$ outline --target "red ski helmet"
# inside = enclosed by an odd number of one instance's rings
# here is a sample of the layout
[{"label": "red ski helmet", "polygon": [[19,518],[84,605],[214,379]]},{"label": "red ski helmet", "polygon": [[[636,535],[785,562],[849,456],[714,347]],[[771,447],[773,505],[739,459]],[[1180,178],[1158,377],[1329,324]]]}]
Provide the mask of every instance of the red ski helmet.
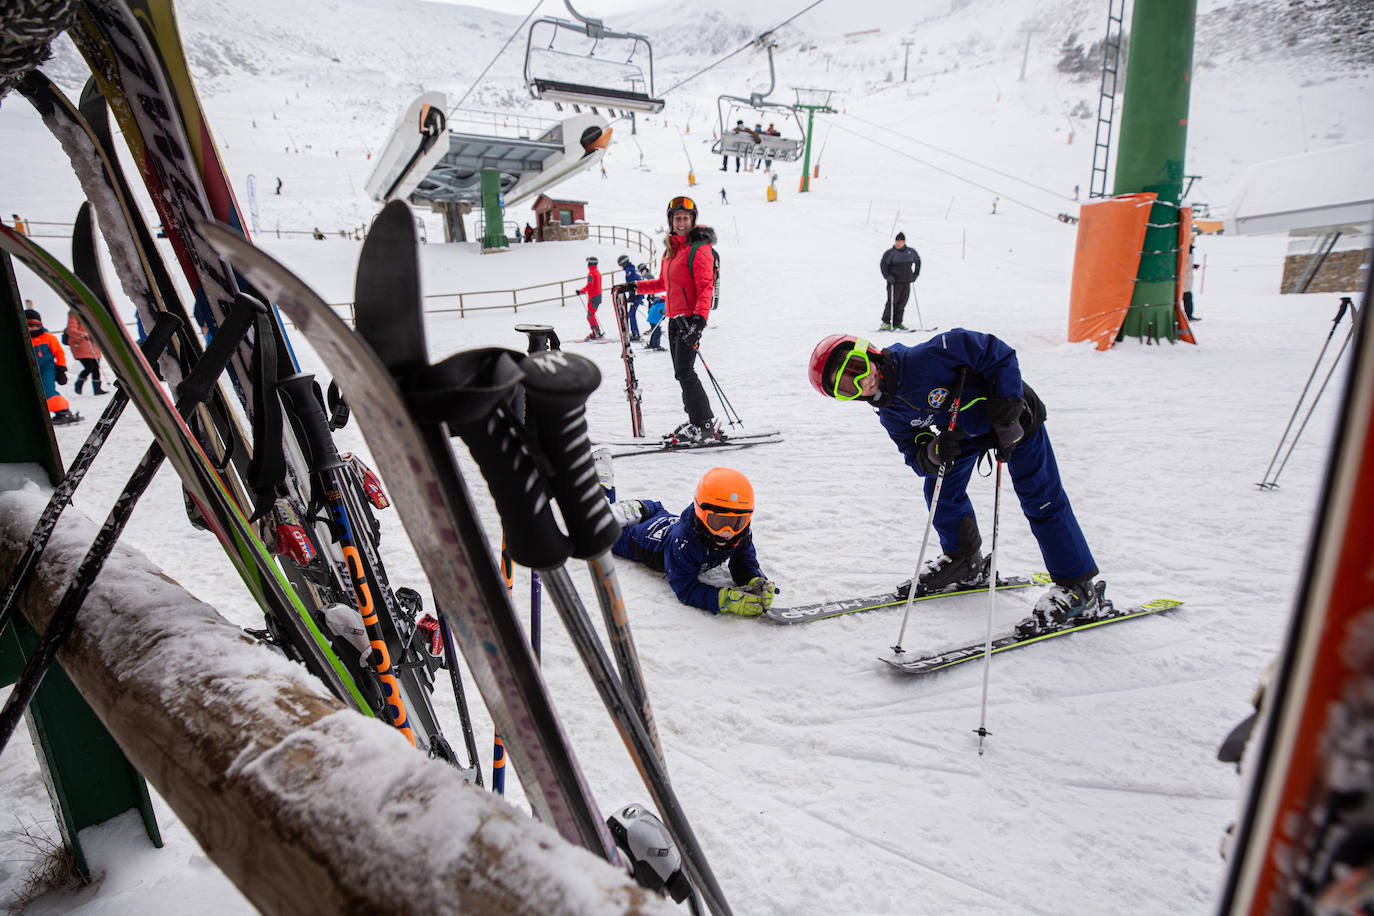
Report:
[{"label": "red ski helmet", "polygon": [[754,507],[754,494],[752,485],[744,474],[732,468],[718,467],[706,472],[697,485],[693,507],[696,520],[712,537],[722,542],[731,541],[748,529]]},{"label": "red ski helmet", "polygon": [[873,369],[873,363],[882,352],[865,339],[851,334],[831,334],[818,343],[812,353],[809,365],[809,376],[812,386],[820,393],[828,397],[844,400],[851,400],[858,396],[856,387],[853,394],[838,389],[837,376],[845,369],[845,375],[851,383],[855,383]]}]

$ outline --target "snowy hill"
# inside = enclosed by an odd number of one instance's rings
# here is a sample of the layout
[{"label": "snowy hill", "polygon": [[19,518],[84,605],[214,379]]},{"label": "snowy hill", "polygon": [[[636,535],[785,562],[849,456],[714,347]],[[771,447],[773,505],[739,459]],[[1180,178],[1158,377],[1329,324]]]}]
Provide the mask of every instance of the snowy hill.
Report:
[{"label": "snowy hill", "polygon": [[[895,638],[900,616],[883,611],[787,629],[706,615],[676,603],[661,576],[623,563],[621,577],[675,786],[736,912],[754,914],[1009,913],[1206,913],[1223,874],[1217,850],[1239,794],[1239,779],[1213,755],[1279,645],[1306,545],[1342,373],[1338,372],[1275,492],[1254,489],[1335,314],[1335,296],[1278,297],[1283,239],[1208,238],[1200,246],[1198,347],[1123,344],[1106,354],[1063,342],[1076,230],[1054,219],[1088,183],[1098,83],[1057,69],[1066,37],[1097,41],[1105,16],[1098,0],[976,0],[972,2],[822,5],[778,32],[776,99],[789,102],[793,85],[834,88],[839,113],[816,117],[820,175],[807,195],[797,193],[800,164],[779,165],[779,202],[766,203],[763,173],[723,172],[709,151],[718,94],[767,89],[767,58],[748,50],[669,94],[664,116],[617,124],[605,176],[581,174],[559,190],[589,204],[589,220],[661,233],[665,200],[689,192],[721,236],[724,298],[702,350],[749,429],[779,428],[787,441],[716,458],[749,474],[758,494],[755,543],[786,604],[880,591],[911,575],[925,519],[918,483],[865,407],[824,402],[805,383],[805,361],[817,339],[836,330],[875,334],[883,293],[876,262],[900,228],[925,261],[913,314],[928,327],[986,329],[1015,346],[1024,375],[1044,399],[1065,483],[1112,596],[1125,603],[1161,596],[1187,599],[1183,611],[999,657],[991,668],[988,755],[975,753],[982,672],[971,666],[920,681],[889,676],[877,660]],[[242,204],[255,174],[263,244],[334,302],[350,298],[358,244],[335,233],[367,224],[376,209],[360,190],[396,113],[422,89],[462,96],[522,17],[417,1],[296,3],[184,1],[178,9],[202,96]],[[1343,15],[1358,4],[1323,4],[1294,21],[1286,3],[1213,3],[1201,3],[1187,170],[1203,176],[1190,196],[1223,208],[1243,168],[1256,161],[1371,137],[1371,66]],[[161,804],[167,849],[151,851],[123,821],[93,830],[86,842],[103,884],[34,900],[24,912],[179,912],[194,898],[201,912],[244,913],[248,908]],[[651,35],[662,92],[801,7],[764,0],[737,14],[725,3],[647,8],[612,24]],[[141,504],[125,538],[240,625],[261,620],[208,536],[187,527],[176,482],[165,474]],[[545,670],[568,731],[605,808],[647,797],[560,628],[545,622]],[[0,107],[0,168],[9,179],[0,211],[56,224],[70,220],[81,197],[64,156],[20,97]],[[502,289],[577,276],[586,253],[613,264],[619,248],[566,242],[482,257],[471,244],[425,246],[426,293]],[[586,332],[578,307],[431,316],[433,355],[484,344],[521,347],[516,321],[549,321],[567,342]],[[626,459],[617,466],[620,493],[685,506],[710,453]],[[989,605],[985,596],[936,603],[913,614],[906,644],[936,650],[982,637]],[[20,740],[0,758],[4,806],[23,825],[56,835],[30,749]],[[148,438],[126,418],[75,501],[82,513],[101,519]],[[588,407],[594,436],[629,432],[617,348],[568,343],[600,364],[605,380]],[[519,36],[466,104],[554,116],[519,85]],[[636,353],[650,432],[681,422],[680,400],[665,355]],[[1039,552],[1008,489],[998,560],[1011,573],[1041,569]],[[398,522],[387,515],[383,551],[393,582],[424,585]],[[0,839],[0,895],[23,887],[31,853],[12,833]],[[83,65],[64,42],[51,69],[72,92],[84,78]],[[999,595],[994,623],[1004,629],[1026,612],[1034,593]],[[977,476],[970,488],[989,539],[993,483]],[[489,534],[499,530],[476,472],[468,476]],[[20,276],[41,311],[60,311],[46,290]],[[59,432],[64,455],[75,453],[86,426]],[[276,236],[320,225],[328,241]],[[440,697],[440,716],[457,733],[452,699]],[[73,400],[89,418],[103,406],[86,395]],[[903,83],[904,38],[912,38],[909,79]],[[301,344],[305,371],[327,372]],[[491,721],[476,708],[479,744]],[[340,444],[363,447],[350,427]]]}]

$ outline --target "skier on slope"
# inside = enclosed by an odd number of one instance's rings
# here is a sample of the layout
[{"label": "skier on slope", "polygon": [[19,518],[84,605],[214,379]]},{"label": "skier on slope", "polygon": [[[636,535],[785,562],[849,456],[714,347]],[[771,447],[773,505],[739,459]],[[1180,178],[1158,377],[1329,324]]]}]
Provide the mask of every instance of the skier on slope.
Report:
[{"label": "skier on slope", "polygon": [[[643,294],[635,293],[628,297],[626,306],[631,342],[637,342],[641,340],[637,319],[637,312],[644,299]],[[627,254],[621,254],[617,259],[617,263],[623,270],[625,284],[636,283],[643,278]]]},{"label": "skier on slope", "polygon": [[[989,451],[1006,463],[1023,510],[1054,583],[1016,629],[1022,636],[1043,632],[1071,618],[1095,617],[1100,603],[1092,581],[1099,572],[1063,488],[1045,424],[1046,410],[1038,396],[1023,382],[1014,349],[990,334],[955,328],[914,347],[897,344],[879,350],[863,338],[835,333],[816,345],[810,360],[810,382],[824,395],[841,400],[862,400],[871,404],[908,465],[922,478],[928,505],[942,465],[944,480],[933,521],[943,553],[922,565],[918,588],[927,594],[954,585],[982,585],[986,579],[977,520],[965,488],[981,455]],[[953,430],[949,407],[956,396],[962,404]]]},{"label": "skier on slope", "polygon": [[586,258],[588,272],[586,285],[578,290],[577,294],[585,294],[587,298],[587,319],[591,331],[585,340],[603,339],[605,335],[599,325],[596,314],[602,299],[602,276],[599,270],[597,257],[592,256]]},{"label": "skier on slope", "polygon": [[[715,614],[726,613],[749,617],[758,616],[771,607],[776,587],[764,576],[756,558],[750,523],[754,506],[753,488],[745,475],[731,468],[712,468],[699,480],[692,505],[675,515],[655,500],[622,500],[613,504],[613,512],[624,527],[611,552],[666,573],[669,583],[680,601]],[[719,587],[701,582],[699,576],[709,570],[726,565],[734,586]]]},{"label": "skier on slope", "polygon": [[903,232],[898,232],[895,238],[893,246],[884,252],[880,259],[880,271],[886,282],[887,295],[879,330],[906,330],[903,320],[905,307],[910,293],[911,284],[919,277],[922,262],[917,252],[906,245],[906,238]]},{"label": "skier on slope", "polygon": [[51,422],[55,425],[65,425],[76,423],[80,418],[71,411],[68,400],[57,392],[57,386],[67,384],[67,362],[65,352],[57,337],[45,328],[41,314],[33,309],[26,309],[24,313],[47,402],[47,407],[51,412]]},{"label": "skier on slope", "polygon": [[67,325],[61,339],[71,350],[72,356],[82,364],[83,368],[76,379],[73,386],[76,393],[81,394],[84,381],[89,376],[92,380],[92,393],[96,395],[104,395],[109,392],[102,387],[99,361],[101,354],[89,331],[84,326],[75,312],[70,311]]},{"label": "skier on slope", "polygon": [[664,438],[680,442],[700,442],[725,439],[695,367],[697,349],[711,310],[715,279],[715,261],[712,248],[717,236],[712,228],[697,225],[697,207],[690,197],[675,197],[668,203],[667,212],[670,233],[665,242],[665,253],[657,278],[624,284],[629,293],[664,294],[668,324],[669,348],[675,375],[682,389],[682,401],[689,420]]}]

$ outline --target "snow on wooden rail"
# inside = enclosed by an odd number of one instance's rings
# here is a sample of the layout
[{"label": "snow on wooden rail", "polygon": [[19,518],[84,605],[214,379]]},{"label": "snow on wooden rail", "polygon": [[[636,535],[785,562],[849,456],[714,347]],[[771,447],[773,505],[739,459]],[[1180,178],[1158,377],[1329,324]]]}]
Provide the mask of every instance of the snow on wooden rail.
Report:
[{"label": "snow on wooden rail", "polygon": [[[456,770],[418,753],[391,727],[345,709],[303,670],[249,637],[180,587],[140,553],[119,545],[84,603],[76,629],[59,657],[64,669],[132,761],[173,809],[218,867],[262,912],[637,914],[677,912],[614,867],[567,842],[508,803],[462,781]],[[96,525],[69,506],[19,609],[32,625],[43,628],[96,532]],[[36,465],[0,465],[0,582],[12,571],[51,492]]]}]

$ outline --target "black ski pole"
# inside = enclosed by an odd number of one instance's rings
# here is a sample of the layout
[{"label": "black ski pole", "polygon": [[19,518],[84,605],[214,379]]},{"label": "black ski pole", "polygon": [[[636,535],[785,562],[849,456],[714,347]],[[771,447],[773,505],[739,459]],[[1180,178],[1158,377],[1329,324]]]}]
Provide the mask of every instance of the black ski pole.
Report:
[{"label": "black ski pole", "polygon": [[986,638],[984,648],[984,664],[982,694],[979,726],[974,732],[979,735],[978,754],[983,756],[985,739],[991,734],[986,728],[986,716],[992,649],[993,614],[996,601],[997,581],[997,557],[1003,470],[1004,462],[999,457],[996,461],[996,475],[991,549],[989,558],[988,607]]},{"label": "black ski pole", "polygon": [[[603,702],[617,726],[680,852],[689,875],[716,916],[731,912],[670,783],[664,764],[645,726],[641,711],[612,665],[565,571],[558,565],[570,546],[554,520],[543,476],[537,473],[537,462],[510,413],[497,404],[487,420],[462,425],[469,448],[484,474],[510,539],[510,550],[519,562],[545,571],[544,583]],[[573,456],[578,440],[586,441],[584,380],[600,377],[594,363],[576,355],[534,355],[525,359],[526,390],[531,409],[541,415],[540,429],[564,441],[550,450],[554,455]],[[565,524],[585,509],[584,523],[598,537],[616,529],[588,452],[583,472],[565,477],[579,487],[572,502],[561,505]],[[594,504],[605,514],[605,521],[590,512]],[[569,365],[576,374],[572,379],[560,370]],[[534,406],[543,397],[548,414]],[[585,530],[574,521],[571,526],[585,537]]]},{"label": "black ski pole", "polygon": [[[59,602],[46,628],[0,713],[0,752],[6,746],[59,650],[71,633],[79,610],[130,517],[139,499],[151,483],[166,455],[156,441],[147,450],[114,505]],[[206,397],[254,319],[266,307],[241,293],[235,306],[201,360],[183,383],[177,399],[177,409],[184,417]]]},{"label": "black ski pole", "polygon": [[[930,503],[928,516],[919,552],[915,571],[910,582],[904,614],[897,642],[892,648],[896,655],[900,655],[904,652],[902,641],[919,584],[920,573],[923,563],[942,489],[949,463],[942,463],[939,469]],[[950,421],[946,431],[956,429],[958,422],[958,418],[967,371],[967,367],[960,367],[951,396]]]},{"label": "black ski pole", "polygon": [[731,427],[737,425],[744,426],[743,422],[733,407],[705,360],[699,348],[699,344],[695,349],[697,358],[702,364],[715,391],[720,399]]},{"label": "black ski pole", "polygon": [[[0,601],[0,632],[13,617],[18,597],[26,587],[62,514],[129,402],[129,398],[121,386],[116,382],[113,396],[59,483],[34,528],[24,552],[12,572]],[[141,345],[145,357],[151,365],[167,345],[180,323],[174,316],[162,312],[153,330]]]},{"label": "black ski pole", "polygon": [[[1332,321],[1332,326],[1315,361],[1311,372],[1302,390],[1269,464],[1265,471],[1261,481],[1256,485],[1260,490],[1272,489],[1276,486],[1277,474],[1274,481],[1269,481],[1269,475],[1277,460],[1312,382],[1318,371],[1325,353],[1347,309],[1352,311],[1352,326],[1345,343],[1347,344],[1357,325],[1358,310],[1349,297],[1342,297],[1336,314]],[[1339,353],[1335,362],[1339,363]],[[1340,352],[1344,352],[1344,343]]]},{"label": "black ski pole", "polygon": [[440,633],[448,666],[452,686],[458,708],[463,735],[469,761],[474,773],[475,784],[479,787],[483,787],[483,781],[481,767],[468,705],[460,671],[458,665],[458,652],[447,617],[440,608],[436,608]]}]

